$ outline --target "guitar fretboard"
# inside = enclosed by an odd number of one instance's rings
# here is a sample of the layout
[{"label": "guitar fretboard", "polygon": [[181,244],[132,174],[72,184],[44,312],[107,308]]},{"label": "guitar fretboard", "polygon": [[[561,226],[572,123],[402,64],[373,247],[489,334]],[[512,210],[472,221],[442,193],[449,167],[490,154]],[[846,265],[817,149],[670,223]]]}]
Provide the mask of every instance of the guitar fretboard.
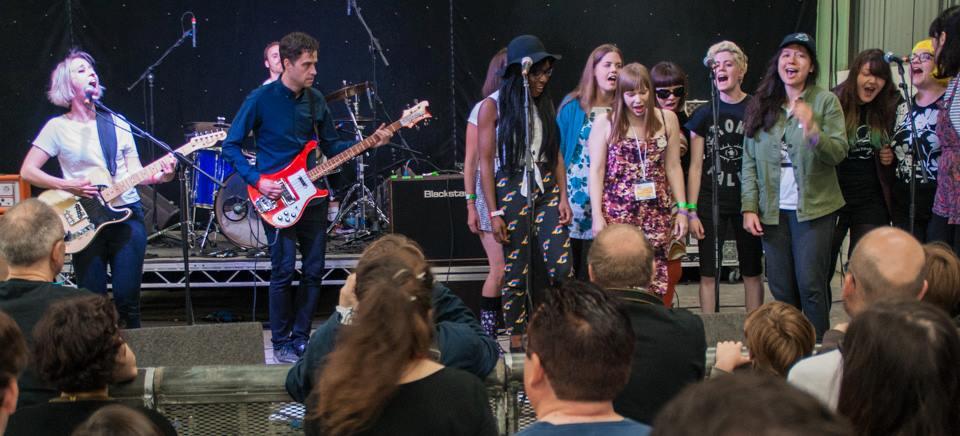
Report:
[{"label": "guitar fretboard", "polygon": [[[309,171],[307,174],[311,181],[315,181],[324,176],[349,160],[370,148],[376,143],[376,137],[372,135],[362,141],[352,146]],[[403,120],[399,120],[384,128],[393,133],[400,129]]]}]

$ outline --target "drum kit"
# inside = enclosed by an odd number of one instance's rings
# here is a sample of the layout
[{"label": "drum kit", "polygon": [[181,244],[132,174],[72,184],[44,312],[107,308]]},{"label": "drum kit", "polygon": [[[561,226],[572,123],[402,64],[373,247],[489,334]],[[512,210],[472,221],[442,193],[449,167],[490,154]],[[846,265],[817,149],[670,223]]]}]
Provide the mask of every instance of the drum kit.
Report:
[{"label": "drum kit", "polygon": [[[206,254],[221,257],[237,256],[237,251],[248,251],[252,255],[262,255],[268,245],[265,228],[246,192],[246,183],[224,158],[220,146],[197,151],[194,156],[196,165],[216,180],[194,171],[187,177],[188,209],[188,235],[190,244]],[[342,189],[346,194],[337,199],[342,204],[328,227],[328,234],[332,237],[342,236],[349,242],[372,234],[388,222],[388,218],[364,182],[366,164],[362,153],[355,158],[356,178],[353,184]],[[324,96],[328,104],[342,101],[346,107],[348,117],[333,121],[339,130],[347,131],[355,136],[358,141],[363,140],[363,129],[375,127],[376,120],[372,117],[360,115],[360,97],[366,95],[373,110],[372,86],[368,81],[349,85],[345,81],[343,87]],[[220,129],[229,129],[230,125],[223,117],[218,117],[216,122],[196,122],[188,123],[185,130],[188,138],[203,132]],[[237,248],[217,249],[207,252],[208,245],[216,248],[218,234]],[[256,153],[244,148],[243,153],[251,164],[256,163]],[[170,229],[163,229],[158,233],[163,234]]]}]

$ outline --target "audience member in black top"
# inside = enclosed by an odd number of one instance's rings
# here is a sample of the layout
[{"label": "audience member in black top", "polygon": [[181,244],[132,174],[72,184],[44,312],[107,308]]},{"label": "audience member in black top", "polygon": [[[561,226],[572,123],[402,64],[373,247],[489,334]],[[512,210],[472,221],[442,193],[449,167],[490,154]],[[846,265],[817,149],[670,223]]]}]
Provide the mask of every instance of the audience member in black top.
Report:
[{"label": "audience member in black top", "polygon": [[[473,313],[460,298],[427,273],[427,281],[432,283],[431,295],[432,317],[434,332],[434,342],[431,351],[439,355],[438,362],[446,366],[464,370],[482,379],[486,377],[495,366],[499,358],[499,348],[495,341],[487,335]],[[287,392],[298,402],[304,402],[314,387],[318,373],[324,364],[328,355],[334,350],[341,328],[349,322],[356,305],[356,274],[349,276],[340,292],[340,300],[336,312],[317,329],[310,338],[304,356],[294,364],[288,373],[286,381]],[[416,242],[402,235],[390,234],[382,237],[367,246],[358,262],[358,267],[380,256],[402,253],[425,262],[422,250]]]},{"label": "audience member in black top", "polygon": [[15,321],[6,314],[0,310],[0,435],[4,434],[9,417],[16,410],[19,390],[18,385],[18,377],[26,366],[28,357],[26,345],[21,332]]},{"label": "audience member in black top", "polygon": [[[133,352],[120,336],[117,311],[108,298],[96,294],[60,300],[53,303],[34,329],[33,360],[40,377],[57,388],[61,395],[49,402],[19,409],[10,419],[7,435],[68,435],[99,408],[117,403],[108,396],[108,386],[112,383],[133,380],[137,374],[136,358]],[[156,410],[140,409],[167,435],[176,435],[175,429]]]},{"label": "audience member in black top", "polygon": [[703,379],[705,372],[705,356],[706,346],[703,323],[699,317],[684,309],[665,308],[655,294],[646,290],[653,273],[653,250],[640,229],[634,226],[613,223],[595,236],[588,258],[588,272],[592,282],[616,296],[622,301],[630,319],[636,340],[629,380],[625,388],[613,402],[617,413],[643,423],[651,423],[658,410],[686,385]]},{"label": "audience member in black top", "polygon": [[927,290],[921,300],[937,306],[944,310],[952,318],[960,324],[960,260],[949,245],[939,241],[923,245],[925,255]]},{"label": "audience member in black top", "polygon": [[445,367],[430,358],[433,329],[431,319],[431,289],[429,283],[429,266],[424,259],[405,250],[378,256],[358,265],[356,276],[356,302],[352,323],[341,330],[336,348],[328,357],[319,377],[319,381],[307,401],[306,434],[349,435],[358,434],[491,435],[496,434],[496,424],[490,410],[484,384],[476,377],[460,370]]},{"label": "audience member in black top", "polygon": [[883,190],[893,179],[893,153],[891,149],[892,136],[895,125],[899,95],[892,78],[889,63],[884,61],[882,50],[870,49],[862,52],[855,57],[850,67],[850,76],[834,90],[843,109],[849,149],[847,156],[836,168],[839,183],[845,204],[838,212],[838,220],[833,237],[832,248],[831,268],[836,267],[841,246],[848,230],[850,234],[848,254],[852,253],[860,238],[873,228],[890,224],[887,196]]},{"label": "audience member in black top", "polygon": [[[53,209],[36,199],[27,199],[7,211],[0,219],[0,257],[4,257],[9,264],[9,279],[0,283],[0,309],[8,313],[28,336],[51,302],[67,297],[90,294],[85,290],[63,286],[54,282],[63,265],[65,255],[64,230],[60,220]],[[18,380],[20,391],[19,406],[24,407],[46,401],[56,395],[56,390],[40,381],[31,365]],[[32,345],[32,338],[27,336],[27,343]]]},{"label": "audience member in black top", "polygon": [[163,434],[157,426],[145,415],[135,409],[119,404],[112,404],[99,409],[74,431],[71,436],[162,436]]},{"label": "audience member in black top", "polygon": [[613,400],[625,386],[628,379],[635,340],[628,315],[617,298],[590,283],[577,281],[567,281],[558,289],[548,290],[545,301],[534,311],[529,325],[524,369],[524,388],[539,421],[520,432],[520,436],[547,435],[648,435],[649,426],[621,416],[614,409]]},{"label": "audience member in black top", "polygon": [[716,361],[711,376],[721,373],[730,373],[737,368],[747,366],[756,371],[774,375],[785,379],[791,367],[800,360],[812,354],[816,341],[815,331],[811,322],[794,306],[781,302],[774,301],[763,305],[749,314],[744,323],[744,334],[749,352],[749,357],[742,356],[742,342],[725,341],[718,343],[716,349]]},{"label": "audience member in black top", "polygon": [[955,435],[960,426],[960,337],[955,326],[942,310],[926,303],[905,300],[898,302],[886,302],[873,305],[852,321],[842,344],[843,367],[838,406],[838,412],[850,419],[858,435],[915,435],[938,436]]},{"label": "audience member in black top", "polygon": [[671,401],[656,418],[652,435],[688,436],[719,435],[785,436],[852,436],[853,432],[849,422],[831,411],[813,397],[791,386],[781,378],[765,374],[746,373],[712,379],[688,387]]}]

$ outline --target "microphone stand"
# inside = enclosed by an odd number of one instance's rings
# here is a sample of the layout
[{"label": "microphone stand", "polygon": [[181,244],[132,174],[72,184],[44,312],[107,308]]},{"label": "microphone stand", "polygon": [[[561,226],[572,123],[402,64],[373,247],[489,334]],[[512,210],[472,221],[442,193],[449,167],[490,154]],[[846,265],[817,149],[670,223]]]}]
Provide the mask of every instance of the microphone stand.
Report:
[{"label": "microphone stand", "polygon": [[[147,87],[145,97],[145,121],[148,132],[155,133],[155,107],[154,102],[155,70],[173,50],[181,45],[189,38],[193,37],[193,29],[188,29],[182,33],[181,37],[170,46],[166,50],[155,62],[148,66],[136,80],[125,89],[129,92],[133,90],[138,84],[145,80],[147,81]],[[155,205],[152,212],[153,216],[154,232],[159,231],[159,224],[157,218],[158,209]],[[153,204],[156,205],[157,191],[154,189],[152,194],[153,198]],[[186,202],[181,202],[180,207],[182,209],[186,207]],[[156,155],[151,153],[151,159],[156,159]],[[180,224],[185,226],[185,221]],[[216,181],[216,179],[212,178],[210,179]]]},{"label": "microphone stand", "polygon": [[[190,167],[214,181],[222,188],[224,185],[195,165],[189,158],[174,150],[168,145],[142,129],[132,122],[127,122],[132,132],[154,144],[177,159],[180,164],[178,171],[181,183],[180,196],[181,205],[180,209],[182,258],[183,258],[186,316],[189,326],[194,324],[194,317],[190,284],[189,251],[187,240],[187,228],[185,224],[187,219],[186,202],[186,191],[185,187],[187,171],[186,167]],[[92,100],[96,108],[108,113],[121,119],[126,120],[123,116],[107,107],[98,100]]]},{"label": "microphone stand", "polygon": [[[905,100],[909,106],[909,118],[911,123],[910,136],[911,145],[907,149],[905,156],[909,169],[908,175],[909,179],[909,203],[908,210],[909,232],[914,235],[915,225],[916,201],[916,157],[919,156],[915,117],[916,102],[910,95],[906,83],[904,67],[901,62],[897,62],[898,70],[900,81],[899,87]],[[929,172],[925,165],[920,167],[923,173],[924,180],[929,180]]]},{"label": "microphone stand", "polygon": [[711,210],[713,232],[715,272],[714,276],[715,312],[719,312],[720,300],[720,279],[722,264],[722,250],[719,234],[720,228],[719,205],[719,187],[718,178],[721,173],[719,151],[719,92],[716,84],[714,68],[710,68],[709,78],[711,85],[712,134],[707,138],[712,151],[711,201],[712,201]]},{"label": "microphone stand", "polygon": [[525,140],[524,177],[527,183],[527,194],[526,198],[528,211],[527,222],[529,245],[528,260],[525,291],[528,317],[532,315],[534,307],[532,292],[534,288],[533,283],[535,277],[534,272],[534,247],[539,246],[533,239],[536,212],[535,212],[534,189],[535,183],[534,158],[531,148],[530,97],[528,73],[523,71],[524,104]]}]

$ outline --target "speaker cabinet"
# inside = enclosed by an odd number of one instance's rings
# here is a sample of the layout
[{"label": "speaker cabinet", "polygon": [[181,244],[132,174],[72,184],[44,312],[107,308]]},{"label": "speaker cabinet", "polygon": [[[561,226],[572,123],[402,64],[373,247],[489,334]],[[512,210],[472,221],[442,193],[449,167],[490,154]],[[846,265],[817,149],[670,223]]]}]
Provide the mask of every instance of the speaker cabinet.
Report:
[{"label": "speaker cabinet", "polygon": [[466,222],[466,202],[462,175],[441,175],[443,176],[397,177],[388,180],[388,196],[390,203],[390,232],[402,234],[416,241],[423,247],[426,257],[430,260],[483,260],[486,256],[478,236],[470,232]]}]

